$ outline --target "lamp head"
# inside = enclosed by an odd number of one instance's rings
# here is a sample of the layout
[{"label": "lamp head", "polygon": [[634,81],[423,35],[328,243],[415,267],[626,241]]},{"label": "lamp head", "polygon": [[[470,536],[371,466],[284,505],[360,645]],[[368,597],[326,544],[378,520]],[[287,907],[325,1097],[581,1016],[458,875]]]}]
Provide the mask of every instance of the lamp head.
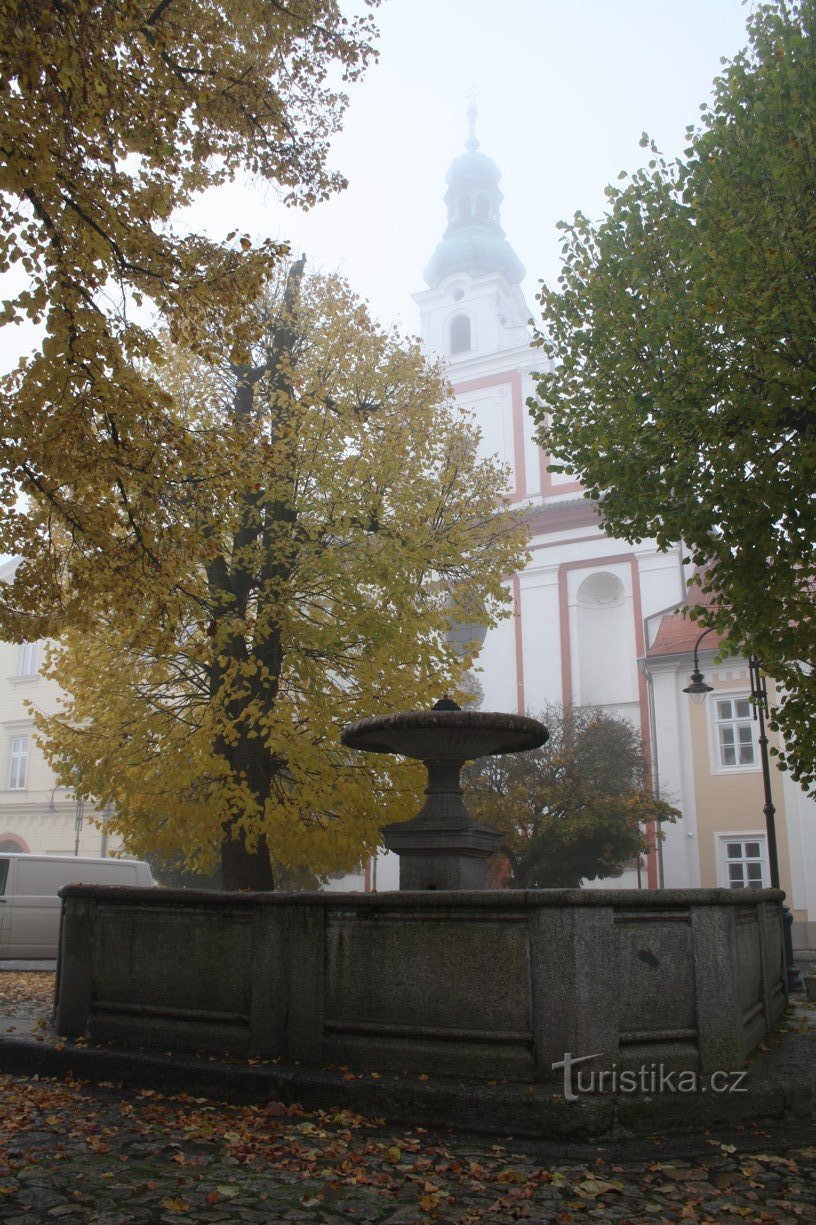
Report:
[{"label": "lamp head", "polygon": [[703,674],[696,668],[691,674],[689,685],[683,689],[683,692],[689,695],[696,704],[702,704],[705,700],[707,694],[713,691],[713,687],[707,684],[704,680]]}]

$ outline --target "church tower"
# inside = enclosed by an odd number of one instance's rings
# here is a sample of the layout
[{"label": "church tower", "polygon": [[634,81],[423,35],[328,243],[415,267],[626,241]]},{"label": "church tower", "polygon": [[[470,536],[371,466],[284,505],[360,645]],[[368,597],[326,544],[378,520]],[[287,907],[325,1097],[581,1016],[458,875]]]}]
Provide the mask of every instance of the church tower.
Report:
[{"label": "church tower", "polygon": [[[645,655],[644,619],[682,602],[684,591],[681,550],[661,554],[652,540],[632,546],[603,533],[595,504],[583,497],[579,483],[548,470],[548,458],[534,441],[534,428],[525,403],[536,393],[533,375],[545,359],[532,345],[531,314],[521,290],[524,268],[500,225],[500,173],[494,161],[481,153],[475,131],[476,110],[471,105],[466,152],[454,160],[446,177],[447,227],[423,274],[428,288],[414,296],[420,310],[422,342],[429,356],[443,359],[457,402],[473,413],[481,431],[481,452],[497,456],[509,468],[509,497],[528,516],[531,562],[508,581],[513,600],[513,615],[487,634],[477,665],[485,709],[537,714],[550,702],[600,707],[631,720],[649,748],[650,736],[646,682],[638,661]],[[649,884],[656,884],[656,865],[651,863]]]}]

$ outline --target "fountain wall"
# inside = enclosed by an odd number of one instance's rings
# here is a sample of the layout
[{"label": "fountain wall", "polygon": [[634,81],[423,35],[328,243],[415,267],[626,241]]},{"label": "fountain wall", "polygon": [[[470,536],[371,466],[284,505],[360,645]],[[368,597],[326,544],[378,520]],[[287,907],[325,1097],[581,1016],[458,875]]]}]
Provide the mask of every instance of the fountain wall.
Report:
[{"label": "fountain wall", "polygon": [[570,1054],[599,1056],[591,1066],[640,1067],[651,1062],[705,1073],[738,1069],[782,1014],[787,1003],[782,948],[782,894],[778,891],[681,890],[649,891],[552,890],[354,894],[241,894],[72,886],[63,890],[63,921],[57,991],[57,1026],[62,1035],[130,1045],[229,1053],[235,1056],[302,1064],[530,1081],[556,1080],[552,1065]]}]

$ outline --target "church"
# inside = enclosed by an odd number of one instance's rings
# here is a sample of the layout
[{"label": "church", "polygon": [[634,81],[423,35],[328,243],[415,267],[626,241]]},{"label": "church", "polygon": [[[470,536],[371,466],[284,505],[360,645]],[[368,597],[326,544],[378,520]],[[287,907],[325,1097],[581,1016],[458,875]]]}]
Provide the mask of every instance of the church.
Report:
[{"label": "church", "polygon": [[[648,747],[650,736],[647,682],[638,662],[645,654],[644,619],[682,603],[685,590],[681,548],[663,554],[649,540],[634,547],[604,535],[595,504],[584,498],[576,481],[548,471],[548,456],[537,446],[526,401],[535,394],[535,373],[545,358],[532,344],[531,312],[520,287],[526,271],[501,227],[500,171],[493,160],[481,152],[475,130],[476,111],[471,107],[465,152],[454,160],[447,174],[447,226],[423,273],[428,288],[414,296],[420,312],[422,342],[428,354],[444,360],[457,402],[476,417],[484,453],[497,455],[510,472],[509,497],[529,523],[531,560],[522,573],[511,576],[513,615],[487,634],[477,662],[484,709],[539,715],[547,703],[598,707],[630,719]],[[643,865],[644,885],[658,886],[656,855]]]},{"label": "church", "polygon": [[[663,552],[649,539],[633,545],[604,534],[597,504],[583,497],[579,482],[549,471],[548,456],[537,446],[526,402],[536,394],[536,372],[546,358],[532,344],[532,313],[520,288],[526,271],[501,226],[500,170],[480,149],[472,106],[465,151],[454,160],[446,176],[446,221],[442,236],[423,273],[427,288],[415,294],[425,352],[444,363],[458,405],[471,412],[480,431],[482,454],[498,456],[509,472],[508,497],[530,525],[529,564],[509,579],[513,614],[483,636],[476,664],[482,709],[537,715],[550,703],[596,707],[628,719],[640,733],[656,793],[680,810],[680,820],[655,833],[651,853],[613,879],[590,882],[584,887],[622,888],[753,887],[771,885],[760,759],[748,661],[740,657],[718,659],[716,636],[701,642],[700,628],[677,611],[691,600],[682,544]],[[780,880],[794,914],[794,939],[797,949],[816,948],[816,806],[813,799],[771,765]],[[383,853],[359,875],[330,881],[330,888],[394,889],[399,878],[396,857]],[[704,668],[713,692],[705,706],[694,705],[685,692],[695,660]],[[474,626],[463,633],[472,643]]]},{"label": "church", "polygon": [[[533,345],[532,312],[520,290],[525,269],[501,227],[500,168],[479,148],[472,107],[465,149],[448,170],[444,227],[424,272],[426,288],[415,295],[425,352],[444,363],[457,403],[472,414],[480,430],[482,454],[497,456],[508,470],[508,497],[529,523],[529,561],[524,570],[507,578],[513,613],[483,636],[475,667],[483,709],[537,715],[550,703],[602,709],[628,719],[640,733],[656,793],[678,809],[682,817],[656,834],[649,854],[614,878],[590,885],[619,888],[747,888],[771,885],[768,829],[763,806],[762,760],[748,659],[719,657],[717,640],[678,612],[690,599],[682,545],[661,552],[653,540],[629,544],[605,535],[596,506],[573,479],[549,472],[548,457],[536,444],[527,402],[536,392],[535,373],[545,359]],[[50,711],[60,699],[55,685],[40,675],[41,644],[0,644],[0,851],[104,854],[113,849],[70,791],[58,787],[34,738],[30,703]],[[771,780],[780,881],[794,915],[794,943],[798,949],[816,949],[816,804],[788,777],[772,767]],[[330,889],[394,890],[398,882],[398,860],[383,852],[358,872],[325,882]],[[686,693],[691,670],[705,672],[708,700],[696,706]],[[0,564],[0,581],[14,570],[12,560]],[[462,627],[470,642],[479,630]]]}]

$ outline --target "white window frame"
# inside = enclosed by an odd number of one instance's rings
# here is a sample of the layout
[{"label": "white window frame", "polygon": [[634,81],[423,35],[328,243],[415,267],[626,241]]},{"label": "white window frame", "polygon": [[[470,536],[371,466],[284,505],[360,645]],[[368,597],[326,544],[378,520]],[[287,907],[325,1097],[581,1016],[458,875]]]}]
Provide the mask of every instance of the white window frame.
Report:
[{"label": "white window frame", "polygon": [[[750,707],[750,694],[746,689],[729,691],[716,689],[710,696],[707,705],[708,711],[710,755],[712,774],[739,774],[760,771],[760,758],[757,740],[757,725]],[[721,726],[730,725],[735,728],[750,723],[752,730],[751,742],[753,751],[753,761],[744,763],[725,764],[722,759],[719,730]],[[728,719],[719,719],[719,702],[748,702],[749,712],[747,717],[732,717]],[[738,740],[735,736],[735,750],[740,746]]]},{"label": "white window frame", "polygon": [[7,775],[7,791],[23,791],[27,790],[31,743],[31,736],[26,733],[9,736],[8,768]]},{"label": "white window frame", "polygon": [[38,675],[39,665],[39,642],[27,642],[21,644],[18,659],[18,677],[23,678],[32,678]]},{"label": "white window frame", "polygon": [[[748,890],[751,886],[736,886],[732,883],[729,871],[729,863],[739,862],[744,864],[751,863],[759,863],[761,870],[761,883],[755,887],[770,888],[770,874],[767,855],[767,841],[765,831],[751,830],[741,830],[739,831],[719,831],[715,834],[716,848],[717,882],[720,887],[731,889],[743,888]],[[746,844],[753,843],[758,844],[759,856],[743,856],[738,860],[730,859],[728,855],[728,843],[742,843],[744,848]]]}]

